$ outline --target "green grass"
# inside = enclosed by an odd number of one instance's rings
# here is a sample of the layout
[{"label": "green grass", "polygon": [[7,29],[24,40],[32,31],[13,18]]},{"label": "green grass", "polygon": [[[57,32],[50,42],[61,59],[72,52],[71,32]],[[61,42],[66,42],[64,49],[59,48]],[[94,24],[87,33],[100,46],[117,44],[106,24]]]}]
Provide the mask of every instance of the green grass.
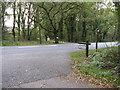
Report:
[{"label": "green grass", "polygon": [[[11,41],[3,41],[1,46],[23,46],[34,45],[52,45],[56,43],[48,42],[44,42],[41,44],[38,42],[40,41],[15,41],[17,42]],[[64,43],[60,43],[58,44],[62,44]]]},{"label": "green grass", "polygon": [[[119,82],[119,78],[118,75],[112,73],[112,71],[108,69],[107,70],[105,69],[101,69],[98,67],[94,65],[92,65],[89,63],[93,61],[89,58],[90,57],[86,58],[85,53],[85,51],[81,51],[79,52],[75,52],[71,53],[71,57],[74,62],[74,64],[73,68],[79,73],[85,73],[86,75],[90,75],[91,77],[95,77],[96,79],[101,81],[102,83],[107,84],[108,84],[112,87],[117,87],[120,83],[117,82]],[[106,49],[113,49],[118,47],[109,47],[107,48],[98,49],[98,52],[100,52]],[[89,55],[93,55],[95,52],[95,50],[89,50]]]}]

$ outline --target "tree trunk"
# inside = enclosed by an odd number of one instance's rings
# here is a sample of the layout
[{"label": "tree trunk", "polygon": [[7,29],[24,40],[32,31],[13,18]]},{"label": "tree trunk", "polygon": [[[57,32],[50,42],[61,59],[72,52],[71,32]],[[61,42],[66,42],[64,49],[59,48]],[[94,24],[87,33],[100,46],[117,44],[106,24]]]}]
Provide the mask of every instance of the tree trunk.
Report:
[{"label": "tree trunk", "polygon": [[5,39],[4,34],[5,30],[4,32],[5,25],[5,21],[4,18],[5,20],[4,14],[5,16],[5,5],[3,1],[2,6],[2,8],[1,13],[3,14],[0,14],[2,18],[1,17],[1,22],[0,22],[2,25],[1,24],[2,28],[1,27],[2,30],[2,39],[4,40]]},{"label": "tree trunk", "polygon": [[22,21],[22,27],[23,37],[24,41],[26,39],[26,35],[25,26],[25,20],[23,16]]},{"label": "tree trunk", "polygon": [[22,34],[24,41],[26,39],[26,35],[25,26],[25,18],[24,13],[25,15],[25,8],[21,13],[21,22]]},{"label": "tree trunk", "polygon": [[12,31],[13,35],[13,39],[15,42],[15,29],[16,17],[15,11],[16,9],[16,2],[13,2],[13,19],[14,19],[13,23],[13,27]]},{"label": "tree trunk", "polygon": [[41,29],[39,25],[39,41],[41,45],[42,43],[41,33]]},{"label": "tree trunk", "polygon": [[31,2],[28,7],[28,20],[27,24],[28,24],[27,28],[28,32],[27,31],[28,38],[26,39],[30,40],[30,14]]},{"label": "tree trunk", "polygon": [[86,23],[87,22],[83,21],[83,26],[82,24],[83,28],[82,39],[82,41],[86,41],[86,33],[87,35],[86,27]]},{"label": "tree trunk", "polygon": [[45,40],[47,43],[47,36],[45,32]]},{"label": "tree trunk", "polygon": [[[118,38],[119,43],[120,41],[120,2],[118,2],[118,36],[117,34]],[[119,48],[120,50],[120,46],[119,44]]]},{"label": "tree trunk", "polygon": [[55,31],[54,32],[54,39],[56,44],[59,43],[58,40],[57,32],[58,34],[57,30]]},{"label": "tree trunk", "polygon": [[70,36],[70,30],[67,26],[67,37],[69,43],[71,41]]},{"label": "tree trunk", "polygon": [[18,23],[17,21],[18,25],[18,41],[20,41],[20,32],[21,20],[20,21],[21,15],[21,3],[18,4],[19,9],[18,14]]},{"label": "tree trunk", "polygon": [[59,32],[60,30],[59,35],[60,40],[63,40],[63,13],[61,13],[61,19],[59,23]]}]

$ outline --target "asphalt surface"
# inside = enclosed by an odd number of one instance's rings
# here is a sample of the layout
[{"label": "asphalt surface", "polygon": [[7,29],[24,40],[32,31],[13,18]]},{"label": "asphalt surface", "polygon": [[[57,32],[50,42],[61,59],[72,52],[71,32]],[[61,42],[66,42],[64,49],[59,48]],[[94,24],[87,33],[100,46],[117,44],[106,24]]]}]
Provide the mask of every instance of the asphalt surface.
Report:
[{"label": "asphalt surface", "polygon": [[[78,44],[74,43],[67,43],[69,44],[64,44],[48,45],[44,45],[26,46],[16,46],[0,47],[1,49],[2,47],[2,87],[5,88],[15,86],[21,84],[33,82],[40,80],[45,80],[62,75],[70,74],[70,73],[74,71],[71,68],[73,62],[71,61],[70,56],[69,54],[72,52],[79,51],[83,49],[78,49]],[[105,44],[101,43],[99,44],[99,48],[111,46],[113,46],[116,44],[114,43],[109,43]],[[94,49],[95,47],[95,43],[91,44],[90,49]]]}]

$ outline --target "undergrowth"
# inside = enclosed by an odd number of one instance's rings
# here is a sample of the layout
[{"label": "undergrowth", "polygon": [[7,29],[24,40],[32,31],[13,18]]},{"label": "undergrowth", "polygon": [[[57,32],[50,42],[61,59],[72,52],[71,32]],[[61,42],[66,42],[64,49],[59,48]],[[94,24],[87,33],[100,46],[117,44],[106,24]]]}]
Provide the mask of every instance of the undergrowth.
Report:
[{"label": "undergrowth", "polygon": [[73,68],[79,72],[87,74],[85,75],[90,75],[92,77],[96,78],[96,79],[101,81],[103,83],[107,85],[108,84],[110,85],[107,87],[118,87],[120,83],[120,78],[119,80],[120,72],[120,57],[118,53],[118,47],[110,47],[108,48],[103,48],[98,50],[98,52],[95,52],[95,50],[90,50],[89,52],[89,56],[87,59],[85,56],[85,51],[75,52],[71,54],[72,60],[74,60],[74,64]]}]

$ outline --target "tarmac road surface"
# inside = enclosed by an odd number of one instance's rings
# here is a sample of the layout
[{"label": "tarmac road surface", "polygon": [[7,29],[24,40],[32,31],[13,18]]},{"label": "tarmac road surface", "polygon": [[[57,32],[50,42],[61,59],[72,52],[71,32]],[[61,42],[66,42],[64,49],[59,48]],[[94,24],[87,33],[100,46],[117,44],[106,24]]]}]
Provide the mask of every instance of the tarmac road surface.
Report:
[{"label": "tarmac road surface", "polygon": [[[72,61],[69,54],[72,52],[79,51],[83,50],[82,49],[78,49],[78,44],[76,43],[66,43],[68,44],[63,44],[47,45],[43,45],[25,46],[12,46],[0,47],[1,49],[2,47],[2,87],[5,88],[14,86],[26,83],[34,82],[40,80],[46,80],[51,78],[60,76],[61,75],[65,75],[69,74],[74,71],[71,68],[73,62]],[[99,43],[99,48],[107,47],[109,46],[113,46],[117,43],[113,43],[109,42],[111,43]],[[94,49],[95,47],[95,43],[93,43],[90,45],[90,49]]]}]

